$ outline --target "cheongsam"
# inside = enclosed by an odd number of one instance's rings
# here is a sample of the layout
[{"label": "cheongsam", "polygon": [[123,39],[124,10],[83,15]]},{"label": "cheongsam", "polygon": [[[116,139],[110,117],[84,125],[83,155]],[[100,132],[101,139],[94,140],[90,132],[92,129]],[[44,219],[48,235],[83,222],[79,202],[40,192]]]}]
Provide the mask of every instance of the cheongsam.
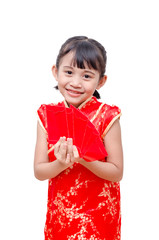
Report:
[{"label": "cheongsam", "polygon": [[[79,163],[74,163],[73,165],[62,172],[57,176],[55,178],[49,179],[48,188],[48,196],[46,220],[44,232],[45,232],[45,240],[120,240],[121,219],[120,206],[120,186],[119,182],[113,182],[100,178]],[[104,141],[104,137],[116,119],[120,118],[121,112],[117,106],[111,106],[99,101],[94,97],[92,97],[79,106],[80,111],[88,117],[100,134],[101,140]],[[47,136],[48,119],[47,118],[47,108],[44,103],[38,110],[38,115],[39,121]],[[66,102],[64,100],[56,105],[68,107]],[[48,138],[47,137],[48,151],[53,147]],[[57,104],[49,104],[50,107]],[[55,160],[50,158],[50,161]]]}]

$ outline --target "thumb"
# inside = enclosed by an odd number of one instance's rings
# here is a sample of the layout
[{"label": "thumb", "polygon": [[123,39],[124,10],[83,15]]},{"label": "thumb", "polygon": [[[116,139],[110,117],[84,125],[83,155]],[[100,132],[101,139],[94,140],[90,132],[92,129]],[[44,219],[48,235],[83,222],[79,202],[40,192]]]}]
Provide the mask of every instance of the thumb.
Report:
[{"label": "thumb", "polygon": [[73,147],[73,152],[74,158],[79,158],[79,154],[76,146],[74,144]]},{"label": "thumb", "polygon": [[60,151],[59,150],[61,144],[59,140],[54,146],[54,154],[56,154]]}]

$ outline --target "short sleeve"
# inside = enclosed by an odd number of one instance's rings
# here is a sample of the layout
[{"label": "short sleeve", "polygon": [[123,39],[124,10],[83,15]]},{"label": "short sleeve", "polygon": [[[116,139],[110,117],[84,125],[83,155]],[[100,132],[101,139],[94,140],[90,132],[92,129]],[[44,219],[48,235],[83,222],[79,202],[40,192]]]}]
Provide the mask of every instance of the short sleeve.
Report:
[{"label": "short sleeve", "polygon": [[42,105],[41,105],[37,111],[38,117],[38,121],[40,125],[47,134],[47,120],[46,105],[44,104]]},{"label": "short sleeve", "polygon": [[105,107],[103,118],[102,131],[102,138],[104,138],[104,137],[107,133],[115,121],[120,118],[121,114],[121,110],[116,106],[112,105],[114,106],[105,105],[104,107]]}]

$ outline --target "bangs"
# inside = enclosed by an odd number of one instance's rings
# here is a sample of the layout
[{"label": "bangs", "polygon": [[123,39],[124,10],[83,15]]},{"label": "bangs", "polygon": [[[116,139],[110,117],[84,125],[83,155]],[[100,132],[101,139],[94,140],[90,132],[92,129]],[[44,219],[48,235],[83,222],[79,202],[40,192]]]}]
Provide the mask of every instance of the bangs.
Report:
[{"label": "bangs", "polygon": [[99,52],[97,48],[88,42],[86,41],[78,43],[78,45],[73,47],[73,48],[68,51],[69,52],[73,52],[74,54],[73,60],[72,62],[73,66],[77,66],[78,68],[85,69],[88,65],[88,68],[92,68],[101,72],[101,68],[99,64],[100,60],[101,62],[101,57]]}]

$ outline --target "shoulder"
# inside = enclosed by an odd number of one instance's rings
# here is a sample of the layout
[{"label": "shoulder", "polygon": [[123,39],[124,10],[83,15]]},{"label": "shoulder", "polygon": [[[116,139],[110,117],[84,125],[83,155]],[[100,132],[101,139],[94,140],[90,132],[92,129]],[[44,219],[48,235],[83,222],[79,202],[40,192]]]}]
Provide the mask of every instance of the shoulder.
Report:
[{"label": "shoulder", "polygon": [[[100,100],[97,100],[94,96],[91,101],[91,104],[95,106],[97,108],[99,108],[106,112],[118,113],[121,112],[120,108],[118,106],[114,105],[115,104],[110,105]],[[93,103],[95,104],[92,104]]]},{"label": "shoulder", "polygon": [[106,113],[107,117],[109,116],[113,116],[111,115],[116,116],[118,116],[116,115],[121,114],[121,109],[117,106],[113,104],[114,105],[109,105],[105,103],[104,102],[102,107],[104,112]]},{"label": "shoulder", "polygon": [[121,114],[121,110],[118,106],[114,105],[115,104],[110,105],[104,102],[100,101],[96,99],[96,104],[98,111],[99,109],[101,113],[102,111],[102,116],[106,118],[108,118],[112,116],[116,116],[120,114]]},{"label": "shoulder", "polygon": [[38,117],[38,121],[42,127],[45,131],[46,133],[48,130],[48,121],[47,117],[48,115],[48,111],[53,110],[51,109],[55,106],[62,106],[62,102],[58,103],[57,103],[41,104],[42,105],[38,108],[37,113]]},{"label": "shoulder", "polygon": [[55,106],[63,106],[63,102],[59,102],[57,103],[53,103],[45,104],[41,104],[37,111],[40,112],[44,112],[48,109],[50,109]]},{"label": "shoulder", "polygon": [[101,111],[102,121],[102,137],[104,137],[117,119],[120,119],[121,115],[122,115],[121,110],[118,106],[114,105],[110,105],[105,103],[102,103]]}]

